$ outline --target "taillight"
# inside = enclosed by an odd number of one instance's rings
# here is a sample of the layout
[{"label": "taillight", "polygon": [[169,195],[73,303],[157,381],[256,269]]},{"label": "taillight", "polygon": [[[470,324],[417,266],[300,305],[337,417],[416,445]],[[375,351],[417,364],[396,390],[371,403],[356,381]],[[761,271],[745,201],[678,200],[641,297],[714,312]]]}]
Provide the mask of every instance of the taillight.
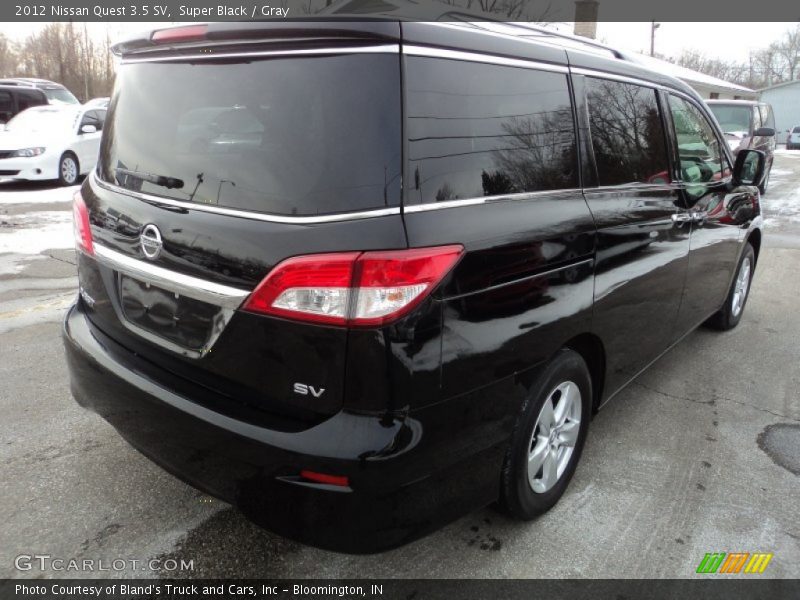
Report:
[{"label": "taillight", "polygon": [[277,265],[258,286],[243,305],[244,310],[304,321],[357,327],[385,325],[403,316],[419,305],[453,267],[463,252],[462,245],[391,251],[331,253],[290,258]]},{"label": "taillight", "polygon": [[94,255],[93,242],[90,226],[88,209],[79,191],[73,195],[73,228],[76,246],[77,249],[90,255]]},{"label": "taillight", "polygon": [[189,41],[200,40],[205,38],[208,26],[204,24],[200,25],[195,25],[176,27],[154,31],[151,37],[151,41],[155,43],[184,42]]}]

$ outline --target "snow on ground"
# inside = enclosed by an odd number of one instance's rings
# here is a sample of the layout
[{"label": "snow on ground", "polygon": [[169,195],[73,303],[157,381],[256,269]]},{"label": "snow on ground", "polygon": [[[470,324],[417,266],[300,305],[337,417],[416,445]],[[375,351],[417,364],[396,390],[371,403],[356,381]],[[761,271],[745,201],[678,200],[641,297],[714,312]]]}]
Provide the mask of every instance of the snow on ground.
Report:
[{"label": "snow on ground", "polygon": [[43,204],[59,202],[71,202],[74,194],[81,186],[43,188],[21,189],[14,184],[4,184],[0,183],[0,205],[15,204]]},{"label": "snow on ground", "polygon": [[787,169],[775,167],[773,167],[770,172],[770,178],[773,183],[777,181],[781,181],[786,177],[792,176],[794,173],[791,169]]},{"label": "snow on ground", "polygon": [[779,197],[770,197],[770,194],[762,198],[762,203],[764,215],[764,224],[768,227],[774,227],[782,225],[791,224],[800,225],[800,187],[796,187],[792,192],[783,194]]},{"label": "snow on ground", "polygon": [[784,146],[776,148],[773,154],[784,157],[796,158],[800,158],[800,150],[787,150]]},{"label": "snow on ground", "polygon": [[37,255],[47,249],[72,248],[74,243],[71,211],[44,211],[12,215],[7,215],[0,217],[0,254],[9,253],[20,255]]}]

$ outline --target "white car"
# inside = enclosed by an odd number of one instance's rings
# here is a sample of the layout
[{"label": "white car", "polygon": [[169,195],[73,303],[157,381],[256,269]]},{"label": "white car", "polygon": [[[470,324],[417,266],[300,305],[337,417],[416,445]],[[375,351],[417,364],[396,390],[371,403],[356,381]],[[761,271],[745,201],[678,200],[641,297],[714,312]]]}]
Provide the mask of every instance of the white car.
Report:
[{"label": "white car", "polygon": [[0,131],[0,177],[15,180],[41,180],[58,179],[62,185],[75,185],[80,176],[91,171],[95,166],[99,151],[101,133],[106,113],[104,109],[79,106],[57,106],[50,105],[31,108],[19,113],[7,123],[4,131]]},{"label": "white car", "polygon": [[787,136],[786,147],[789,150],[796,149],[800,149],[800,126],[795,126]]}]

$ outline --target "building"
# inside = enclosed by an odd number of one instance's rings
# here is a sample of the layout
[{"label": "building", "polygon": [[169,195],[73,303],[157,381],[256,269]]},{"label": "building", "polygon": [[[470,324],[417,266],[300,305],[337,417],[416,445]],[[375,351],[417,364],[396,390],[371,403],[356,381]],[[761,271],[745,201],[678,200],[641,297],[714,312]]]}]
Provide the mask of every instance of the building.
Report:
[{"label": "building", "polygon": [[633,60],[653,70],[659,71],[682,80],[692,87],[705,99],[729,99],[756,100],[759,96],[759,92],[755,90],[714,77],[653,57],[637,54]]},{"label": "building", "polygon": [[778,135],[778,142],[782,143],[786,141],[787,130],[800,125],[800,79],[774,85],[760,90],[760,99],[772,105],[775,117],[776,128]]}]

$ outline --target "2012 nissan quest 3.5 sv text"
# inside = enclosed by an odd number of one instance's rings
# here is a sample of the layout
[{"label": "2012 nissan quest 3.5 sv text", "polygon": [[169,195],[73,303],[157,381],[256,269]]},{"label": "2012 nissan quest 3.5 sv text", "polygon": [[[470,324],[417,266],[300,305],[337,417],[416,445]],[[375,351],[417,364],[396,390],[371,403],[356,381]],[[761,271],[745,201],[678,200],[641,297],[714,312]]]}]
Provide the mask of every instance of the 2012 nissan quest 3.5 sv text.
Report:
[{"label": "2012 nissan quest 3.5 sv text", "polygon": [[764,154],[744,149],[734,162],[721,131],[698,95],[678,80],[646,70],[613,50],[525,27],[371,20],[350,22],[217,23],[162,30],[115,46],[122,62],[103,134],[99,163],[74,200],[80,291],[64,322],[64,338],[75,399],[110,422],[135,448],[186,482],[235,505],[255,523],[291,538],[338,551],[373,552],[401,545],[494,500],[519,519],[530,519],[551,508],[564,493],[578,462],[593,413],[690,330],[706,321],[723,330],[735,327],[742,315],[762,240],[758,185],[763,174]]}]

